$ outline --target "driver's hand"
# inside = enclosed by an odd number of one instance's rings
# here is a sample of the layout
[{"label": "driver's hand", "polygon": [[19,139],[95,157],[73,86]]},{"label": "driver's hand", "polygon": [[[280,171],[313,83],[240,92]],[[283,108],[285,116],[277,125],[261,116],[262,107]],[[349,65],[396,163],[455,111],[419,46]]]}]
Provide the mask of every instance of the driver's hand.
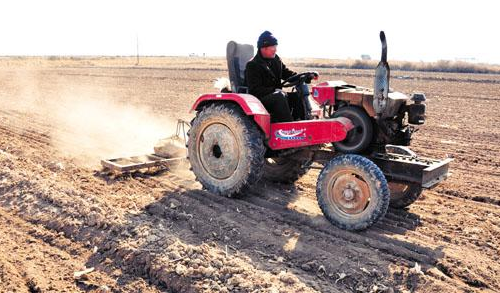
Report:
[{"label": "driver's hand", "polygon": [[311,83],[312,79],[317,80],[319,76],[319,73],[315,71],[308,72],[309,74],[308,79],[307,77],[306,82],[307,84]]}]

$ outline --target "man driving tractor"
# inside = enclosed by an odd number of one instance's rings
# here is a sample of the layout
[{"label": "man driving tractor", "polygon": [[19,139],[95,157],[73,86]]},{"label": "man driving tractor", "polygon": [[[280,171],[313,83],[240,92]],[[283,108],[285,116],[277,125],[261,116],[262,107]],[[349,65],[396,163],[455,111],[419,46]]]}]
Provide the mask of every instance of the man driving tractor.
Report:
[{"label": "man driving tractor", "polygon": [[276,38],[269,31],[265,31],[259,36],[257,44],[258,50],[254,58],[247,63],[245,72],[249,93],[253,95],[259,99],[270,114],[271,118],[271,122],[287,122],[304,119],[305,113],[304,104],[297,92],[293,92],[287,93],[282,90],[282,80],[285,80],[297,74],[297,73],[287,68],[278,55],[276,54],[278,42]]}]

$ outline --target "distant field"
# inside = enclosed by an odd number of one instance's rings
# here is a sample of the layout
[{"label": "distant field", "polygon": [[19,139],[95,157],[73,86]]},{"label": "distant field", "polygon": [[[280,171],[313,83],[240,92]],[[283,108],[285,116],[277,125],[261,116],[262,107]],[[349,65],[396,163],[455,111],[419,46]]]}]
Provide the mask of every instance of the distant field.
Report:
[{"label": "distant field", "polygon": [[[79,56],[57,56],[35,57],[0,57],[0,65],[7,66],[136,66],[137,60],[135,56],[126,57],[102,56],[91,57]],[[390,65],[392,70],[409,71],[438,72],[463,73],[491,73],[496,74],[500,73],[500,65],[468,63],[469,62],[443,60],[435,62],[421,62],[393,61],[389,60]],[[373,69],[378,65],[378,60],[359,60],[351,59],[347,60],[325,59],[303,58],[284,58],[290,65],[300,67],[308,67],[330,69]],[[139,66],[195,66],[200,63],[211,66],[215,69],[221,69],[226,67],[225,59],[221,57],[149,57],[140,57]]]}]

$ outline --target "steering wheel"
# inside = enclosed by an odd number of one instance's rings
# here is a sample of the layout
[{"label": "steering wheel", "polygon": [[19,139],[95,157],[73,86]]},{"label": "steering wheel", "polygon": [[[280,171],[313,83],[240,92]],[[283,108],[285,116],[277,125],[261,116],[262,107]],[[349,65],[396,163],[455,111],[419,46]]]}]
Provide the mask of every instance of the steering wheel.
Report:
[{"label": "steering wheel", "polygon": [[317,72],[311,72],[313,71],[309,72],[306,72],[297,74],[290,77],[284,81],[281,85],[283,87],[292,87],[300,84],[305,82],[306,83],[310,83],[312,79],[317,79],[319,75]]}]

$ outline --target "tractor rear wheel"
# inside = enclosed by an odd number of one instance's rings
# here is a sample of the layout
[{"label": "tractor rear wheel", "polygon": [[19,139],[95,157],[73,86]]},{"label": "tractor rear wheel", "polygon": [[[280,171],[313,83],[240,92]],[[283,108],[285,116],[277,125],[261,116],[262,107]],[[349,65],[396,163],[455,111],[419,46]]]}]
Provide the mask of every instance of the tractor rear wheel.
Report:
[{"label": "tractor rear wheel", "polygon": [[212,104],[197,113],[189,132],[188,149],[188,155],[192,170],[198,180],[205,188],[213,193],[230,197],[247,189],[260,179],[263,171],[265,150],[262,134],[253,120],[244,114],[238,106],[231,104]]},{"label": "tractor rear wheel", "polygon": [[412,204],[419,198],[422,191],[422,187],[420,185],[413,183],[393,181],[388,182],[391,196],[390,203],[391,208],[400,208],[398,209],[404,208]]},{"label": "tractor rear wheel", "polygon": [[355,127],[348,132],[346,137],[344,140],[334,143],[335,148],[342,153],[361,153],[366,150],[372,141],[373,133],[373,127],[371,119],[363,109],[352,106],[347,106],[339,109],[333,114],[333,118],[344,117],[350,119]]},{"label": "tractor rear wheel", "polygon": [[357,155],[341,155],[333,159],[327,163],[321,172],[318,178],[316,194],[320,208],[327,219],[336,226],[346,230],[362,230],[368,228],[384,216],[387,211],[390,199],[390,195],[387,181],[380,168],[367,158]]}]

